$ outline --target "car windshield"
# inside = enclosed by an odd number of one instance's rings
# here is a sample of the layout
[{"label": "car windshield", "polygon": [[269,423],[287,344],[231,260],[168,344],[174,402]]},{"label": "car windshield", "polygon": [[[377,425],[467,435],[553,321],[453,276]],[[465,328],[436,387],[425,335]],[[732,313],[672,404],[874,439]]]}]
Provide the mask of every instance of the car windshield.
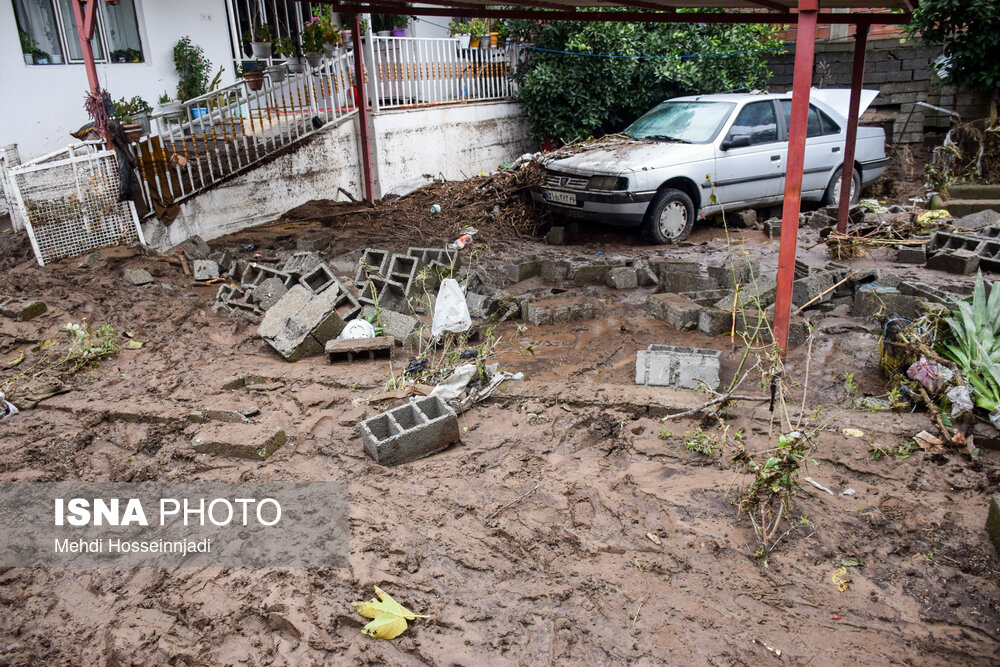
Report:
[{"label": "car windshield", "polygon": [[706,143],[712,141],[727,118],[735,105],[727,102],[707,102],[693,101],[675,102],[669,101],[661,104],[635,121],[624,133],[636,139],[647,139],[667,141],[678,141],[686,143]]}]

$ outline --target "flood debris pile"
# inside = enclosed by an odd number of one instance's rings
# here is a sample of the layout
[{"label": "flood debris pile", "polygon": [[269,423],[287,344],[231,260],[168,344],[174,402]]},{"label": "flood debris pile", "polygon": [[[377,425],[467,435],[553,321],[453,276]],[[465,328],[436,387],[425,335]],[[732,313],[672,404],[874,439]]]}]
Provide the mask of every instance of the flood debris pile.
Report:
[{"label": "flood debris pile", "polygon": [[951,218],[946,212],[930,211],[894,205],[887,207],[874,200],[864,200],[850,209],[847,227],[843,233],[837,230],[838,209],[834,207],[824,207],[810,214],[803,214],[803,226],[818,228],[821,242],[826,244],[833,259],[840,261],[867,255],[876,249],[895,248],[902,251],[904,257],[923,247],[932,234],[939,228],[948,224]]}]

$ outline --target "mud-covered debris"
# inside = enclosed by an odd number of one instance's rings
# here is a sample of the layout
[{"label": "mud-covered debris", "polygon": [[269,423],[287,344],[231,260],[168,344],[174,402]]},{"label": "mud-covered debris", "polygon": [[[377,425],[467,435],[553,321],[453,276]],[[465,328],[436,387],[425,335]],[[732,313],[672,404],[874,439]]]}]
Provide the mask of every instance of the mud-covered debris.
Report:
[{"label": "mud-covered debris", "polygon": [[154,281],[153,277],[147,270],[140,268],[134,269],[127,269],[124,273],[125,280],[136,286],[141,286],[153,283]]}]

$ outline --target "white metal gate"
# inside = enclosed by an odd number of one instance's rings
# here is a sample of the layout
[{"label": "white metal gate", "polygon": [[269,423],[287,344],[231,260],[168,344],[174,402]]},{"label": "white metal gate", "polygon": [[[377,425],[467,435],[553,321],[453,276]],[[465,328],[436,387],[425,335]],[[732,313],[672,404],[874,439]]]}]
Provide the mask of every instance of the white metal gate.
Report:
[{"label": "white metal gate", "polygon": [[43,266],[60,258],[77,256],[99,247],[129,244],[144,240],[134,205],[131,201],[119,202],[120,180],[116,154],[93,143],[85,143],[71,146],[8,169],[8,179],[37,260]]}]

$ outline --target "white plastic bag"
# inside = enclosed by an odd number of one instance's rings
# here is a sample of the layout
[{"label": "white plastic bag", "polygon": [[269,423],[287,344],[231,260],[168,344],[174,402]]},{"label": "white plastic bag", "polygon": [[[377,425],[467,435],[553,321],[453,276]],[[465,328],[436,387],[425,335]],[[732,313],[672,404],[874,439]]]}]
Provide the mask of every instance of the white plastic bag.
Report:
[{"label": "white plastic bag", "polygon": [[442,281],[436,300],[432,322],[432,334],[435,339],[439,338],[443,332],[448,331],[456,333],[467,331],[471,326],[471,318],[463,291],[458,282],[452,278],[448,278]]},{"label": "white plastic bag", "polygon": [[955,387],[948,391],[946,395],[952,403],[952,408],[950,416],[954,418],[965,412],[973,410],[973,405],[971,391],[971,387],[963,385]]}]

